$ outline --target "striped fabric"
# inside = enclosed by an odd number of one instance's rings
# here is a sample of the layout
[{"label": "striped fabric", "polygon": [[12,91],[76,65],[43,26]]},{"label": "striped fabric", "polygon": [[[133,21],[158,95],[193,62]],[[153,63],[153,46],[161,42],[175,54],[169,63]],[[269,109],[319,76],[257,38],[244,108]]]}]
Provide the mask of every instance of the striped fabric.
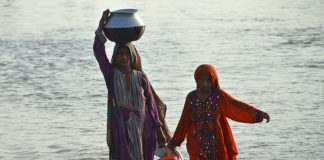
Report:
[{"label": "striped fabric", "polygon": [[[129,118],[125,124],[129,141],[129,151],[132,159],[137,160],[144,160],[143,153],[143,143],[142,139],[143,131],[144,120],[145,110],[145,102],[144,91],[142,87],[142,76],[143,76],[141,72],[136,70],[132,70],[131,74],[127,75],[123,73],[116,67],[114,70],[114,85],[115,101],[112,107],[124,107],[130,110],[129,114]],[[136,110],[140,110],[140,115],[136,115],[133,111]]]},{"label": "striped fabric", "polygon": [[126,126],[129,138],[129,149],[131,156],[133,160],[144,160],[143,153],[143,143],[142,139],[143,131],[143,125],[144,121],[142,116],[140,117],[136,116],[133,112],[130,112],[128,121],[126,122]]},{"label": "striped fabric", "polygon": [[114,84],[115,102],[114,106],[118,106],[127,107],[128,109],[135,110],[144,110],[145,106],[144,90],[143,91],[142,84],[142,74],[140,71],[132,70],[131,74],[127,75],[121,72],[119,69],[115,68],[114,71]]}]

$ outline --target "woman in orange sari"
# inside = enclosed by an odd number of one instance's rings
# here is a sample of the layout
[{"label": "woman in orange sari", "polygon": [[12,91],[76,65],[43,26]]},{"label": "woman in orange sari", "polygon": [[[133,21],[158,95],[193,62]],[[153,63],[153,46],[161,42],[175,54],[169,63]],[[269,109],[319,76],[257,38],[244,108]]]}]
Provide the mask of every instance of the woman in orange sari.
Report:
[{"label": "woman in orange sari", "polygon": [[246,123],[255,123],[262,122],[264,118],[269,122],[270,118],[268,114],[259,110],[252,106],[236,99],[220,88],[218,81],[218,77],[215,69],[212,65],[204,64],[198,67],[194,73],[194,77],[197,85],[197,89],[189,93],[187,96],[181,117],[172,139],[168,144],[169,151],[168,149],[165,154],[168,154],[183,142],[186,137],[187,139],[187,150],[191,160],[235,160],[238,153],[232,133],[227,118],[229,118],[235,121]]}]

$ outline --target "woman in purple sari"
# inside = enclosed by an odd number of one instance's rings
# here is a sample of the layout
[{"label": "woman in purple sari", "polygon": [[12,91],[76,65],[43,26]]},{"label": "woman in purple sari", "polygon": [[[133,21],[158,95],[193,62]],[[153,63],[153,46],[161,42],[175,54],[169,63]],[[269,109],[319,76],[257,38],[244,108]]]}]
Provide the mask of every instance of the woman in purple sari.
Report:
[{"label": "woman in purple sari", "polygon": [[112,56],[111,63],[107,58],[105,50],[105,46],[106,38],[103,34],[103,26],[110,13],[109,10],[104,11],[97,30],[96,33],[93,47],[94,53],[104,77],[108,91],[108,111],[107,134],[107,142],[110,152],[110,159],[127,160],[153,160],[155,151],[156,141],[162,146],[167,141],[161,132],[161,128],[163,125],[159,118],[160,116],[155,102],[150,83],[146,75],[141,70],[140,61],[135,47],[131,43],[121,44],[116,44]]}]

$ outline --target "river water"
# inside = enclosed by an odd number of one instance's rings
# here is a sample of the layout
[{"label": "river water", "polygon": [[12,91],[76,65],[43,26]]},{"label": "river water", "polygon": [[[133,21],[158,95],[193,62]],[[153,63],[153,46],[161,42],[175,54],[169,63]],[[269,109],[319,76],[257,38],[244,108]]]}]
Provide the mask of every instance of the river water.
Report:
[{"label": "river water", "polygon": [[[141,56],[144,69],[159,95],[168,106],[167,120],[173,133],[182,111],[186,94],[195,88],[193,73],[198,64],[209,63],[217,67],[221,87],[239,99],[251,104],[264,111],[268,112],[272,118],[270,123],[244,124],[230,121],[239,151],[238,159],[243,160],[261,159],[274,160],[287,160],[324,159],[324,33],[324,0],[194,0],[188,1],[162,0],[158,1],[144,0],[124,0],[120,1],[86,0],[71,1],[59,0],[1,0],[0,6],[0,159],[108,159],[108,154],[105,139],[106,105],[106,90],[104,80],[92,52],[93,36],[102,12],[106,8],[134,7],[139,9],[139,14],[146,24],[146,30],[142,38],[135,43]],[[188,159],[184,142],[178,150]],[[110,58],[113,43],[106,43],[106,50]]]}]

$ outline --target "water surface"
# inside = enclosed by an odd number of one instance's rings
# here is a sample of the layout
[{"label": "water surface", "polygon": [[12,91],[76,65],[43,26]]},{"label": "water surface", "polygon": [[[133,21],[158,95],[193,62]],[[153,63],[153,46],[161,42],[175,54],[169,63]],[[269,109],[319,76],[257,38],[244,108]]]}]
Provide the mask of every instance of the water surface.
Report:
[{"label": "water surface", "polygon": [[[104,80],[92,52],[92,44],[95,30],[102,12],[105,8],[134,7],[139,8],[139,14],[146,24],[146,30],[142,38],[135,43],[141,55],[144,69],[156,90],[168,106],[167,119],[171,131],[175,130],[184,102],[186,94],[195,88],[193,73],[198,64],[211,63],[217,68],[221,87],[239,99],[251,104],[269,113],[272,119],[269,124],[264,123],[251,125],[230,121],[239,151],[238,160],[263,159],[324,159],[324,117],[324,39],[324,1],[320,0],[309,1],[305,0],[226,0],[214,1],[210,0],[174,1],[170,0],[154,1],[147,0],[101,1],[90,1],[84,0],[74,1],[2,0],[0,4],[0,123],[0,159],[108,159],[108,154],[105,142],[106,102],[107,95]],[[110,58],[114,43],[106,43],[106,50]],[[188,160],[184,142],[180,150]]]}]

